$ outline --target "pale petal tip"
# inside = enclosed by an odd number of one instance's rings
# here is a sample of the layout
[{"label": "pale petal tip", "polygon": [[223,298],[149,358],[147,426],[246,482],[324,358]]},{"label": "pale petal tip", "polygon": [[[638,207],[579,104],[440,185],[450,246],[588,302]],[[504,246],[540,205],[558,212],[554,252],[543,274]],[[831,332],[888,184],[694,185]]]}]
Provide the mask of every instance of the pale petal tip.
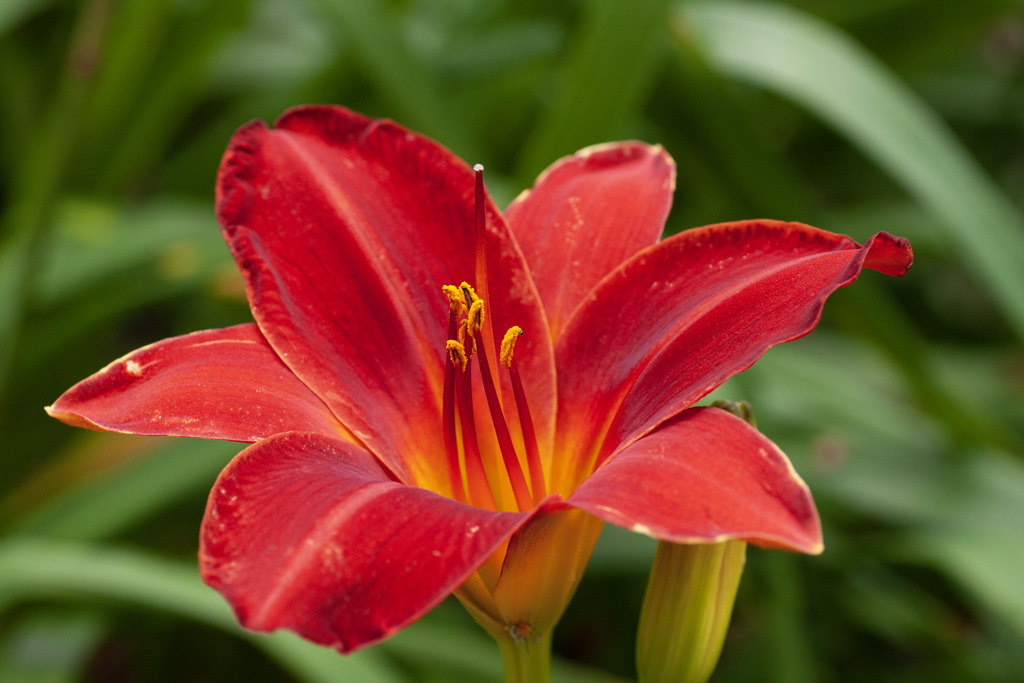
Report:
[{"label": "pale petal tip", "polygon": [[104,431],[112,431],[104,427],[75,412],[57,407],[59,400],[53,404],[43,408],[49,417],[53,418],[67,425],[86,429]]},{"label": "pale petal tip", "polygon": [[59,399],[50,405],[44,406],[43,409],[48,416],[65,422],[78,416],[68,411],[63,406],[58,408],[57,404],[62,402]]}]

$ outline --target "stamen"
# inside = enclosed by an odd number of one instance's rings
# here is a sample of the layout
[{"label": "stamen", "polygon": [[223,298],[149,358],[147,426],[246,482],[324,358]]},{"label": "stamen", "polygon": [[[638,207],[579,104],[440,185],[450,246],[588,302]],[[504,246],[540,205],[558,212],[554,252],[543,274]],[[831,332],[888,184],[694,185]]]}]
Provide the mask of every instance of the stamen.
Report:
[{"label": "stamen", "polygon": [[506,333],[501,346],[501,364],[508,369],[518,412],[523,438],[534,503],[539,503],[547,490],[534,427],[525,392],[513,353],[515,342],[523,332],[518,326],[513,326]]},{"label": "stamen", "polygon": [[525,511],[533,508],[533,500],[512,441],[508,427],[502,412],[488,362],[484,343],[477,346],[482,379],[488,406],[497,438],[500,450],[519,510]]},{"label": "stamen", "polygon": [[535,431],[513,354],[516,338],[523,333],[519,327],[512,327],[503,338],[498,355],[501,365],[509,370],[521,425],[526,454],[526,464],[530,479],[528,483],[503,413],[494,377],[498,367],[489,356],[489,350],[497,350],[490,322],[484,311],[488,287],[486,253],[486,197],[482,176],[483,167],[478,164],[475,168],[475,225],[476,257],[475,270],[476,290],[465,281],[458,286],[446,285],[443,290],[449,301],[449,338],[445,347],[452,364],[446,363],[443,402],[443,415],[446,457],[453,497],[483,508],[502,509],[498,502],[502,496],[500,466],[490,458],[484,464],[476,431],[472,390],[472,365],[469,357],[477,353],[488,408],[505,469],[519,510],[530,510],[546,493],[544,473],[540,460]]},{"label": "stamen", "polygon": [[467,311],[472,304],[481,298],[476,293],[475,289],[466,282],[462,282],[459,288],[465,308]]},{"label": "stamen", "polygon": [[503,368],[510,369],[512,361],[512,356],[516,340],[524,333],[519,326],[513,326],[505,334],[501,344],[500,351],[499,360]]},{"label": "stamen", "polygon": [[477,298],[470,307],[468,313],[467,320],[470,321],[474,328],[479,331],[482,330],[484,319],[484,300]]},{"label": "stamen", "polygon": [[458,388],[458,407],[462,429],[463,452],[465,459],[466,475],[471,503],[477,507],[495,510],[499,509],[494,492],[495,488],[488,478],[479,449],[473,414],[471,368],[470,364],[457,380]]},{"label": "stamen", "polygon": [[460,366],[463,371],[466,370],[468,359],[464,345],[458,341],[449,339],[446,343],[446,348],[449,354],[452,364]]},{"label": "stamen", "polygon": [[449,300],[450,308],[450,312],[456,316],[459,315],[467,310],[462,290],[454,285],[445,285],[441,288]]},{"label": "stamen", "polygon": [[[465,308],[462,303],[461,294],[459,289],[451,285],[446,285],[441,288],[449,300],[449,320],[448,339],[452,339],[456,338],[459,327],[459,315]],[[459,339],[460,343],[464,340]]]},{"label": "stamen", "polygon": [[467,357],[472,356],[476,349],[476,341],[473,335],[468,318],[462,321],[457,330],[457,337],[459,342],[464,346]]},{"label": "stamen", "polygon": [[455,358],[449,363],[445,363],[445,372],[443,392],[443,410],[442,414],[444,442],[448,475],[453,498],[461,502],[467,502],[467,497],[461,470],[458,448],[455,418]]}]

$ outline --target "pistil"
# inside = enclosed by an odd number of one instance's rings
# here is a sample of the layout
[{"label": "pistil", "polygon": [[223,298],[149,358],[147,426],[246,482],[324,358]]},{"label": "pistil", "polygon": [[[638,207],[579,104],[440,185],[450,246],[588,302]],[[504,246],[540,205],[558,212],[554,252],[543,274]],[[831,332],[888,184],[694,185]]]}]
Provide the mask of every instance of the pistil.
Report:
[{"label": "pistil", "polygon": [[[486,195],[483,177],[484,166],[477,163],[473,168],[474,172],[475,212],[475,228],[474,232],[475,246],[475,271],[474,275],[476,288],[473,297],[485,301],[490,301],[486,245]],[[490,345],[489,348],[494,348],[495,340],[490,320],[486,320],[481,323],[480,343]],[[492,375],[497,374],[497,367],[488,365]],[[467,302],[467,307],[472,302]]]},{"label": "pistil", "polygon": [[475,280],[479,298],[489,301],[489,291],[486,261],[486,218],[485,201],[486,197],[483,179],[484,166],[477,163],[473,168],[475,176],[474,180],[475,202]]},{"label": "pistil", "polygon": [[481,507],[501,510],[502,486],[497,461],[483,462],[475,422],[472,394],[472,356],[476,354],[488,409],[504,467],[518,510],[531,510],[544,496],[546,488],[535,432],[521,379],[512,354],[514,338],[523,332],[516,326],[507,333],[496,356],[509,373],[519,418],[526,458],[521,461],[504,414],[495,378],[498,367],[489,350],[498,351],[485,308],[488,285],[486,266],[486,216],[482,166],[476,165],[475,170],[475,191],[476,289],[464,281],[460,286],[446,285],[443,289],[449,300],[450,308],[448,352],[451,362],[446,364],[442,411],[447,470],[453,498]]}]

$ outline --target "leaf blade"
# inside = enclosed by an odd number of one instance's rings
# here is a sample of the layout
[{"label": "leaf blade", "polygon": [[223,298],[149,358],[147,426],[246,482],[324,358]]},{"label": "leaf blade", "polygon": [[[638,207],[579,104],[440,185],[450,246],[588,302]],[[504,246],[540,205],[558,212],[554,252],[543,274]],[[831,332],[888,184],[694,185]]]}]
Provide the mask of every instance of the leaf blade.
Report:
[{"label": "leaf blade", "polygon": [[775,92],[802,105],[844,135],[889,174],[932,213],[947,239],[963,253],[975,276],[988,287],[1019,336],[1024,337],[1024,218],[938,117],[876,59],[838,30],[789,8],[769,4],[730,2],[697,2],[681,6],[676,37],[692,42],[716,70]]}]

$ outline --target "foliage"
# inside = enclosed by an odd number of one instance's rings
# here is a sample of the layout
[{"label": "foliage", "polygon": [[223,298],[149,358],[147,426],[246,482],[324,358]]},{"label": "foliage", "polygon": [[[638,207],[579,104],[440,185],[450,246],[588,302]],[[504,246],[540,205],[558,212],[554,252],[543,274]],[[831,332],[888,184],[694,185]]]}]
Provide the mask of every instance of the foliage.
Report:
[{"label": "foliage", "polygon": [[[0,3],[0,423],[5,439],[0,475],[0,680],[501,680],[497,651],[458,608],[445,604],[408,632],[348,659],[285,635],[245,635],[194,572],[195,536],[209,484],[238,445],[134,438],[74,431],[47,419],[41,408],[71,384],[129,350],[165,336],[247,320],[241,283],[213,220],[213,178],[222,149],[236,126],[304,102],[337,102],[371,115],[391,117],[486,165],[491,191],[505,204],[552,159],[594,142],[631,137],[664,144],[680,165],[671,229],[756,216],[800,220],[862,239],[880,229],[911,238],[918,262],[902,281],[865,274],[858,286],[834,295],[815,335],[778,348],[714,396],[752,402],[761,428],[789,454],[815,493],[824,520],[827,551],[819,559],[751,551],[716,681],[1013,681],[1024,671],[1024,223],[1019,199],[1024,189],[1024,6],[1009,0],[791,0],[783,4],[729,1],[259,0],[19,0]],[[556,680],[632,678],[633,636],[654,544],[608,528],[556,638]]]}]

